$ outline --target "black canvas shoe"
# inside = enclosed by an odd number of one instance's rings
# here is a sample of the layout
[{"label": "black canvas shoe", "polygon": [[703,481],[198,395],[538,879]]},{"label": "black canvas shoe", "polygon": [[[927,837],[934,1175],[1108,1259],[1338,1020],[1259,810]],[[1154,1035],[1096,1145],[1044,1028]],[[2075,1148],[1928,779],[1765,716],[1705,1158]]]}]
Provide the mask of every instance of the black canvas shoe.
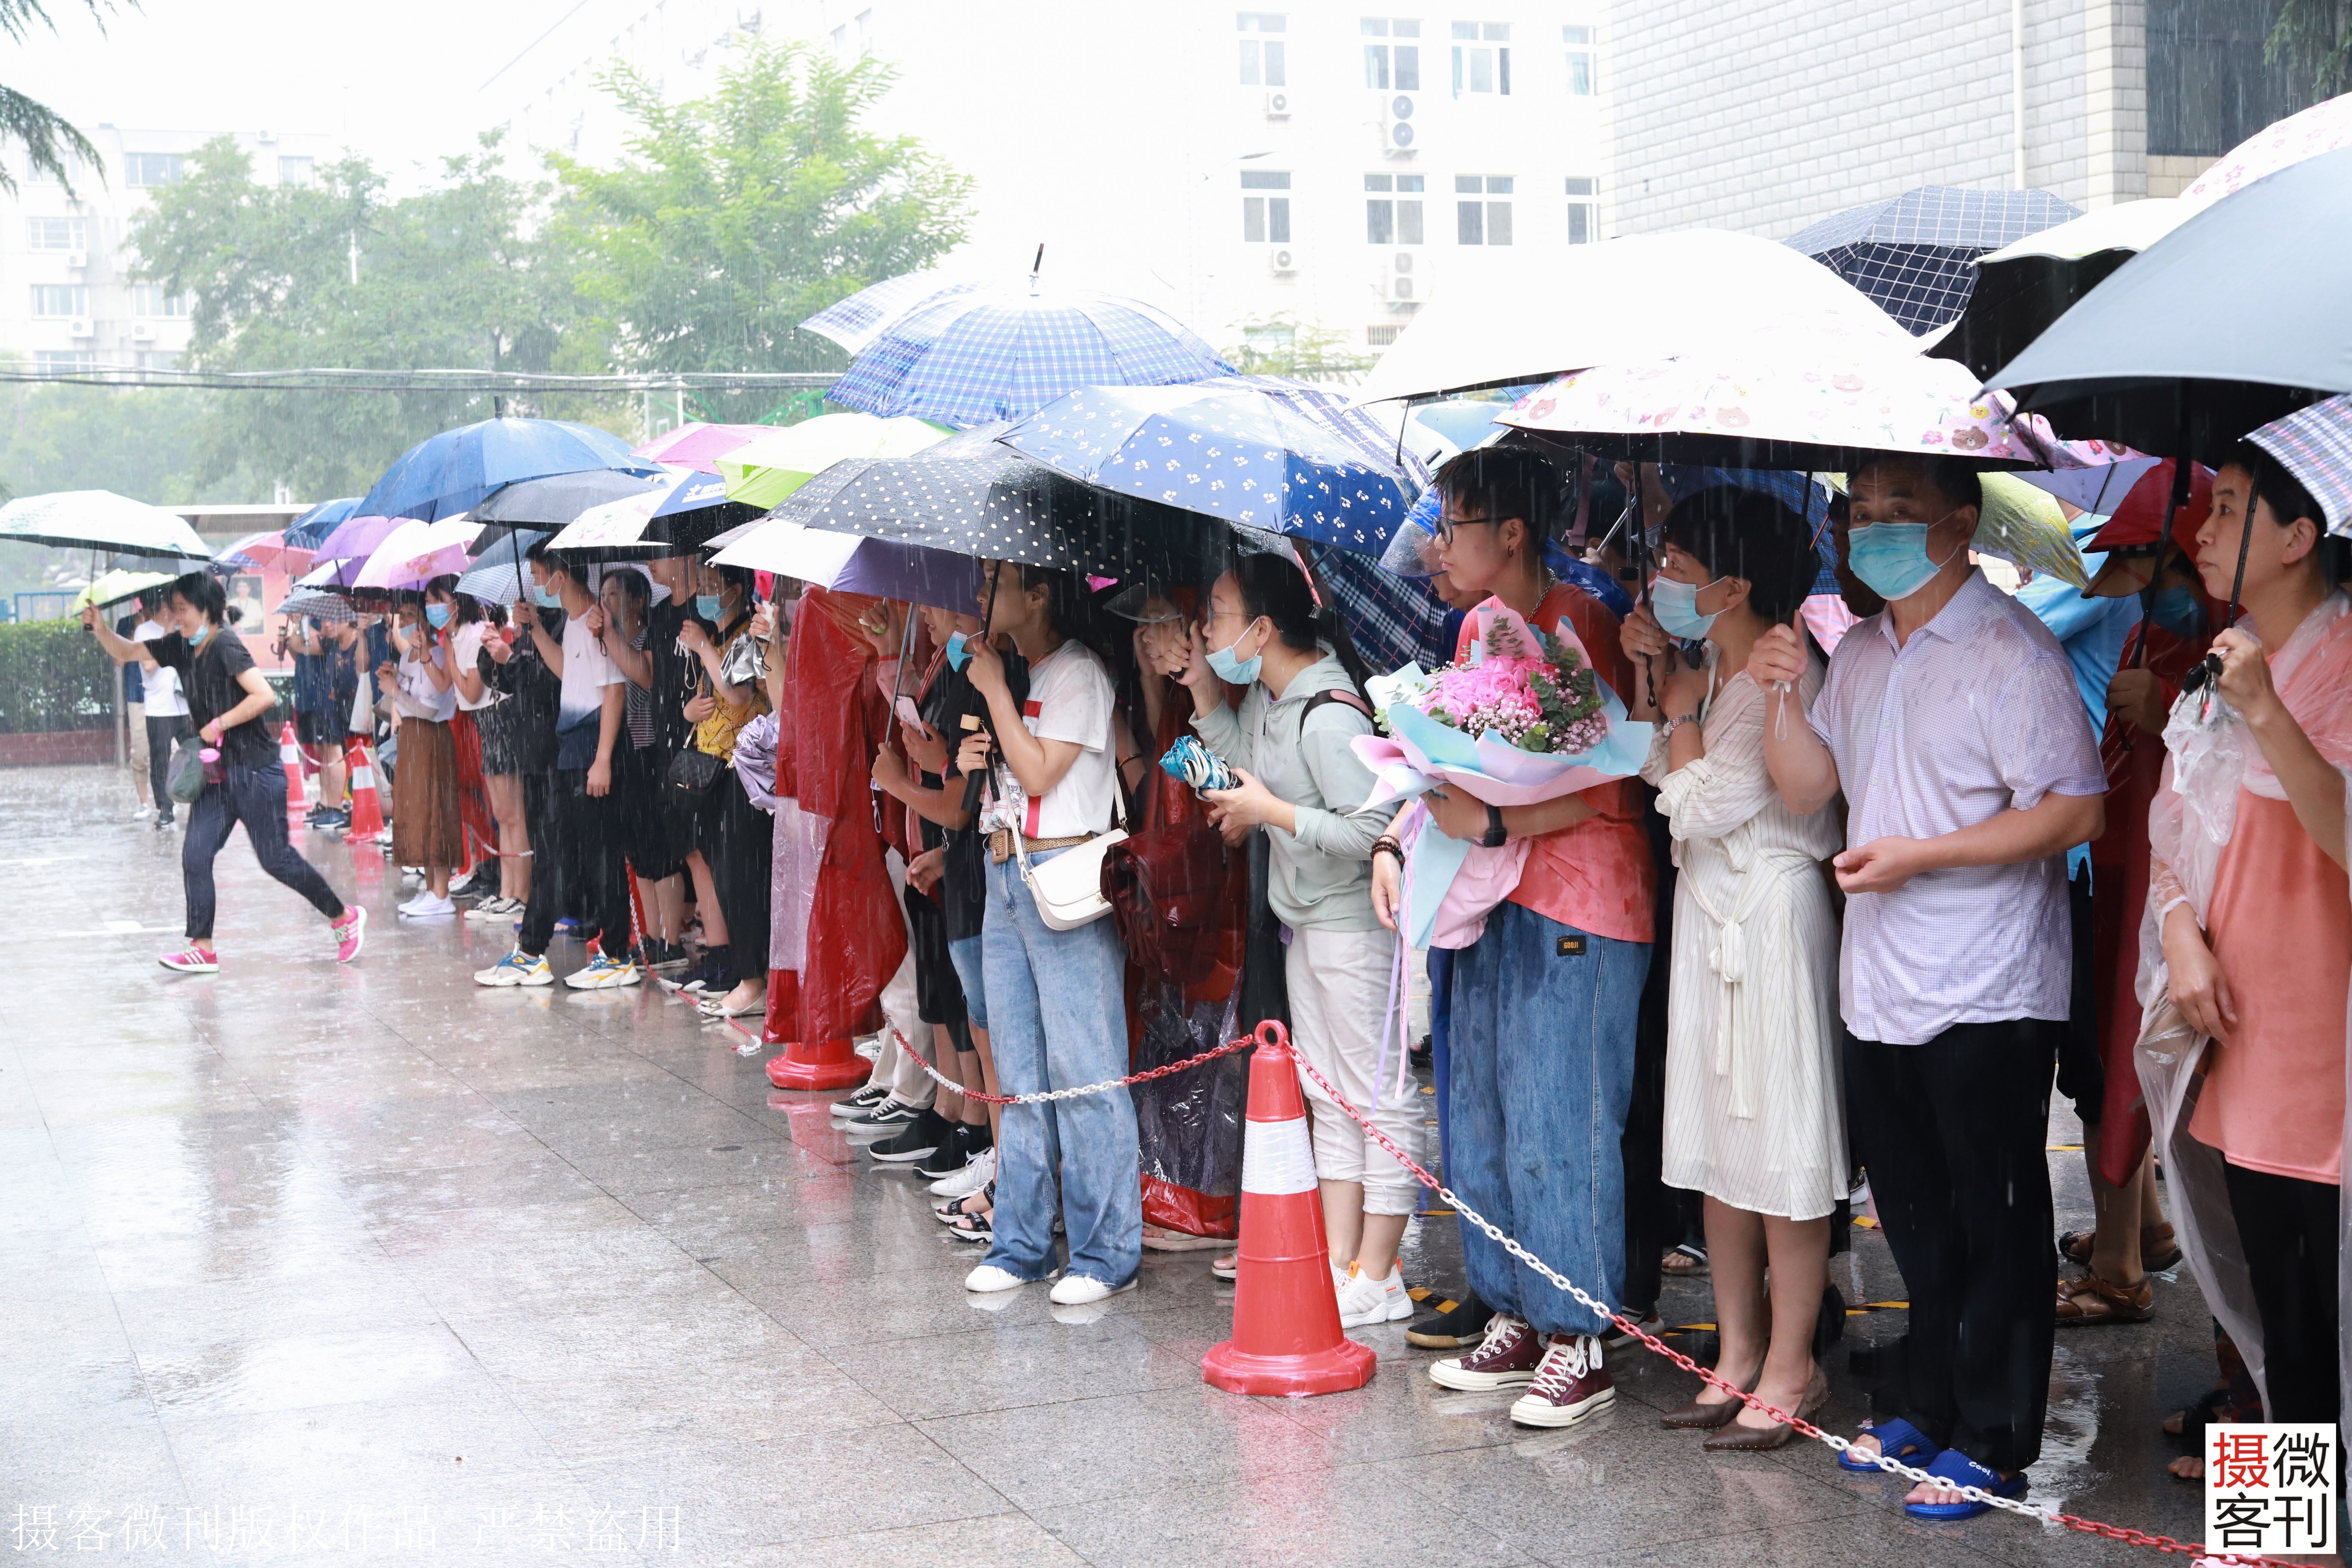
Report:
[{"label": "black canvas shoe", "polygon": [[918,1173],[930,1180],[938,1180],[962,1170],[985,1149],[992,1145],[987,1125],[957,1122],[938,1150],[918,1166]]},{"label": "black canvas shoe", "polygon": [[868,1146],[866,1152],[879,1163],[889,1164],[913,1164],[934,1153],[948,1142],[954,1129],[934,1110],[925,1109],[895,1135]]},{"label": "black canvas shoe", "polygon": [[1413,1320],[1407,1327],[1406,1337],[1409,1344],[1430,1349],[1456,1349],[1479,1342],[1494,1311],[1470,1291],[1458,1300],[1446,1300],[1436,1302],[1434,1310]]}]

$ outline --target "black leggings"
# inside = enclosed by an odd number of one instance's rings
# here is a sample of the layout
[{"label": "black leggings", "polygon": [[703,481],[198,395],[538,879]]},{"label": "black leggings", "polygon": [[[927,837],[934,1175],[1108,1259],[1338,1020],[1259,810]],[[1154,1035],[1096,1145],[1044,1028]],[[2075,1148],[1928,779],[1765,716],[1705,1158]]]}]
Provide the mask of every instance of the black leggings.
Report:
[{"label": "black leggings", "polygon": [[177,804],[167,792],[166,780],[175,742],[193,738],[195,733],[191,718],[184,713],[163,717],[149,717],[144,720],[148,748],[148,763],[153,805],[161,820],[173,820]]},{"label": "black leggings", "polygon": [[773,817],[752,805],[735,770],[730,765],[712,788],[716,823],[715,848],[705,851],[729,932],[733,981],[765,980],[769,966]]},{"label": "black leggings", "polygon": [[2225,1163],[2225,1181],[2261,1321],[2270,1421],[2280,1423],[2335,1423],[2339,1419],[2338,1280],[2340,1189],[2336,1185],[2260,1172]]},{"label": "black leggings", "polygon": [[313,866],[290,847],[288,832],[286,773],[275,761],[263,768],[227,767],[226,782],[209,785],[191,806],[182,846],[189,939],[209,941],[213,935],[216,904],[213,863],[236,824],[243,822],[261,868],[301,895],[331,921],[341,919],[346,907]]}]

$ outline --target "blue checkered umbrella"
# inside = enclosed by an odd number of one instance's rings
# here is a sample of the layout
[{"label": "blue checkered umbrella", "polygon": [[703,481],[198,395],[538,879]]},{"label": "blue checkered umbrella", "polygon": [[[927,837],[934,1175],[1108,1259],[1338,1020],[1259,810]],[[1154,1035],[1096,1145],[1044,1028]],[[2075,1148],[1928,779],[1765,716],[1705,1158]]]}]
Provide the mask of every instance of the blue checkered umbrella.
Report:
[{"label": "blue checkered umbrella", "polygon": [[1276,378],[1234,376],[1177,386],[1089,386],[1067,395],[1004,433],[1003,443],[1090,485],[1264,529],[1358,550],[1379,551],[1422,487],[1401,468],[1379,426],[1360,414],[1361,431],[1344,422],[1344,399]]},{"label": "blue checkered umbrella", "polygon": [[1084,290],[980,287],[935,295],[876,336],[825,395],[834,404],[885,416],[911,416],[960,426],[1024,417],[1078,387],[1095,385],[1166,385],[1234,374],[1206,343],[1171,317],[1142,301]]},{"label": "blue checkered umbrella", "polygon": [[1960,315],[1974,287],[1976,258],[2081,215],[2078,209],[2043,190],[2009,191],[1924,185],[1886,200],[1851,209],[1815,223],[1784,243],[1815,258],[1865,294],[1915,335],[1944,324]]}]

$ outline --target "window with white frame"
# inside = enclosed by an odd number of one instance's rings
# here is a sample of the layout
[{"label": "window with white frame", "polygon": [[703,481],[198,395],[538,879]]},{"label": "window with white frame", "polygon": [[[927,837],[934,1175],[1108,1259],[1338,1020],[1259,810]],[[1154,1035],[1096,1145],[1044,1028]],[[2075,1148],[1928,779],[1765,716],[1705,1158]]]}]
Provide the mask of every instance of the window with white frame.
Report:
[{"label": "window with white frame", "polygon": [[1291,240],[1290,196],[1269,193],[1288,192],[1292,185],[1289,173],[1246,171],[1240,174],[1241,188],[1246,193],[1243,199],[1243,227],[1244,243],[1288,244]]},{"label": "window with white frame", "polygon": [[1360,25],[1364,42],[1365,86],[1377,90],[1419,91],[1420,88],[1420,48],[1421,23],[1417,20],[1391,18],[1362,18]]},{"label": "window with white frame", "polygon": [[38,351],[34,355],[36,368],[44,374],[61,374],[92,371],[98,368],[95,354],[88,351]]},{"label": "window with white frame", "polygon": [[124,155],[124,177],[126,186],[135,188],[161,186],[177,183],[183,176],[184,162],[181,154],[173,153],[131,153]]},{"label": "window with white frame", "polygon": [[1242,36],[1239,41],[1239,79],[1242,85],[1276,87],[1286,86],[1285,46],[1286,14],[1237,12],[1237,30]]},{"label": "window with white frame", "polygon": [[1570,96],[1590,97],[1595,92],[1596,68],[1594,44],[1595,29],[1589,26],[1563,26],[1563,40],[1566,46],[1567,85]]},{"label": "window with white frame", "polygon": [[1571,244],[1590,244],[1598,238],[1598,178],[1570,176],[1564,181],[1567,197],[1568,241]]},{"label": "window with white frame", "polygon": [[1368,325],[1365,330],[1367,346],[1372,348],[1385,348],[1393,344],[1403,329],[1402,323],[1380,323]]},{"label": "window with white frame", "polygon": [[170,371],[176,370],[179,366],[181,357],[179,353],[172,352],[141,351],[136,357],[137,368],[143,370]]},{"label": "window with white frame", "polygon": [[81,285],[35,284],[31,288],[32,316],[41,318],[66,318],[85,317],[89,314],[88,287]]},{"label": "window with white frame", "polygon": [[280,156],[278,160],[278,182],[282,185],[308,185],[312,183],[315,166],[314,158],[308,156]]},{"label": "window with white frame", "polygon": [[1467,92],[1507,95],[1511,92],[1510,26],[1508,23],[1456,21],[1452,24],[1452,87],[1456,97]]},{"label": "window with white frame", "polygon": [[1508,246],[1513,243],[1512,176],[1456,175],[1455,180],[1457,197],[1457,243],[1463,245]]},{"label": "window with white frame", "polygon": [[78,251],[86,249],[87,221],[79,217],[33,217],[27,219],[27,245],[32,250]]},{"label": "window with white frame", "polygon": [[872,14],[870,9],[857,14],[851,21],[836,26],[832,30],[831,42],[836,57],[845,61],[853,60],[869,51]]},{"label": "window with white frame", "polygon": [[133,284],[130,289],[131,314],[137,318],[171,319],[185,318],[189,313],[189,297],[184,294],[169,294],[162,284]]},{"label": "window with white frame", "polygon": [[1374,174],[1364,176],[1368,243],[1376,246],[1403,245],[1415,246],[1424,243],[1423,175]]}]

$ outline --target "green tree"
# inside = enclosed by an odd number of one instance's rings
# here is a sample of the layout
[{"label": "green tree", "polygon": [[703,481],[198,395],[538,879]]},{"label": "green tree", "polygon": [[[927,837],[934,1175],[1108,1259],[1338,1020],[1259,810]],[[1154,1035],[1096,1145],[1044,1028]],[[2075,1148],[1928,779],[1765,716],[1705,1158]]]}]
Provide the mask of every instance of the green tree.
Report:
[{"label": "green tree", "polygon": [[[247,156],[225,137],[194,153],[186,178],[158,191],[130,232],[143,276],[192,297],[190,367],[219,371],[301,368],[547,370],[554,360],[568,310],[560,277],[541,266],[544,249],[530,232],[542,192],[507,176],[495,132],[476,154],[446,160],[441,184],[408,198],[388,199],[382,175],[356,157],[322,168],[308,186],[256,183]],[[398,452],[435,431],[492,416],[489,395],[426,390],[394,393],[234,391],[213,393],[193,469],[203,479],[238,469],[289,483],[299,494],[329,495],[362,490]]]},{"label": "green tree", "polygon": [[194,458],[206,410],[197,395],[169,389],[117,390],[91,384],[16,387],[13,401],[0,401],[0,489],[11,496],[101,488],[153,504],[253,499],[254,480],[241,473],[208,482],[194,478]]},{"label": "green tree", "polygon": [[[550,237],[567,250],[584,320],[560,352],[566,364],[609,361],[633,369],[738,372],[834,371],[845,362],[835,344],[798,330],[798,322],[865,285],[929,265],[965,238],[971,181],[933,157],[912,137],[883,138],[859,125],[896,74],[870,57],[845,67],[799,43],[756,45],[723,72],[713,96],[673,106],[633,68],[616,65],[603,81],[636,124],[625,159],[614,168],[595,168],[559,154],[549,158],[562,191]],[[755,419],[781,399],[772,393],[708,398],[711,417]]]},{"label": "green tree", "polygon": [[2314,100],[2340,93],[2352,84],[2352,5],[2344,0],[2284,0],[2266,45],[2266,58],[2311,79]]},{"label": "green tree", "polygon": [[[26,150],[29,170],[34,178],[55,177],[71,195],[75,164],[96,171],[100,155],[85,136],[55,110],[11,87],[0,86],[0,139],[20,142]],[[0,32],[20,43],[35,23],[56,28],[43,0],[0,0]],[[102,28],[106,16],[113,7],[113,0],[82,0]],[[0,166],[0,190],[16,193],[18,182],[5,166]]]},{"label": "green tree", "polygon": [[1353,381],[1371,366],[1376,356],[1354,351],[1349,332],[1316,322],[1301,323],[1293,312],[1284,311],[1242,326],[1243,342],[1223,351],[1223,357],[1243,374],[1276,375],[1306,381]]}]

